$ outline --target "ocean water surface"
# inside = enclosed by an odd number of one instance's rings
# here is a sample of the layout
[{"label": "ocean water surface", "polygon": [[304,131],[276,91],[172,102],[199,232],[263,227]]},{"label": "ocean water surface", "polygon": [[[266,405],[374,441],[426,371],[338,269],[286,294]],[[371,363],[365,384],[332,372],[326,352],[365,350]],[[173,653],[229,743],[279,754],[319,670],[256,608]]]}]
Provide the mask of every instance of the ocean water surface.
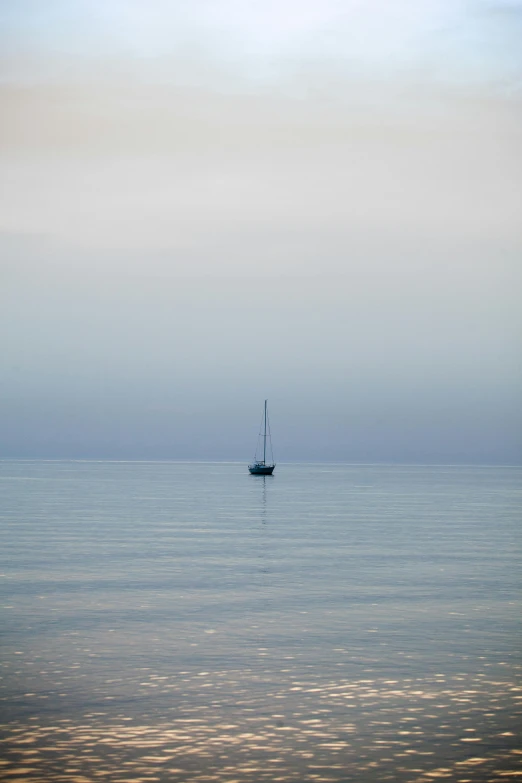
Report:
[{"label": "ocean water surface", "polygon": [[252,781],[427,783],[436,780],[491,783],[522,778],[522,665],[520,623],[521,468],[280,464],[273,477],[249,476],[245,464],[229,463],[46,461],[0,461],[2,619],[0,780],[7,781],[62,781],[70,783],[153,781],[246,783]]}]

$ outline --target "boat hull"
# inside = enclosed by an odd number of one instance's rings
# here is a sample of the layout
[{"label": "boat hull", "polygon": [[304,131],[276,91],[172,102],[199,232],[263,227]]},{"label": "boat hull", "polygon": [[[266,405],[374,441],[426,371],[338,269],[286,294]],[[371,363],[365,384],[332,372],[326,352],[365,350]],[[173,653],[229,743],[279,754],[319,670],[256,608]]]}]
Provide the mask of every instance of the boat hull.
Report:
[{"label": "boat hull", "polygon": [[250,474],[255,475],[272,475],[275,465],[270,466],[250,466],[248,467]]}]

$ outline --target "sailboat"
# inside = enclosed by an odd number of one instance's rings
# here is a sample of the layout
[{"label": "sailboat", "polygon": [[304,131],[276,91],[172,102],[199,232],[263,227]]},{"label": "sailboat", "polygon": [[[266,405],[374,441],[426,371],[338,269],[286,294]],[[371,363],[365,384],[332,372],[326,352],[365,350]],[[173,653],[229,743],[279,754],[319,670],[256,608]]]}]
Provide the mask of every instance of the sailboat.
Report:
[{"label": "sailboat", "polygon": [[[267,399],[264,403],[263,429],[260,433],[260,438],[262,438],[263,446],[263,455],[262,460],[257,458],[257,448],[253,464],[248,465],[249,472],[254,475],[272,475],[276,464],[273,462],[273,456],[271,443],[270,428],[268,421],[267,410]],[[268,463],[266,462],[267,448],[267,438],[268,436],[271,457],[272,461]]]}]

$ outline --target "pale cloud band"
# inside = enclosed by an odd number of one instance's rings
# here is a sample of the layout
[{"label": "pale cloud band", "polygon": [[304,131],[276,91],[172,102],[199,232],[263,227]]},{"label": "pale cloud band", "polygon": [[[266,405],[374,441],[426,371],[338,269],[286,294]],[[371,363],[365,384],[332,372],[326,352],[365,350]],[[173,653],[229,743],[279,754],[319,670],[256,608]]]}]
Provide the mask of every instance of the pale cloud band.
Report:
[{"label": "pale cloud band", "polygon": [[[291,79],[301,72],[323,67],[350,76],[415,78],[443,83],[491,83],[511,89],[519,88],[522,65],[520,38],[522,31],[522,6],[521,2],[473,0],[398,0],[392,3],[381,0],[324,0],[320,3],[310,0],[201,0],[189,3],[161,0],[145,3],[135,0],[79,0],[73,3],[62,0],[44,3],[33,0],[23,0],[2,6],[3,51],[11,54],[11,76],[29,79],[31,54],[40,67],[32,76],[56,78],[65,57],[71,59],[72,74],[83,60],[126,61],[126,67],[140,78],[167,80],[229,80],[233,72],[236,86],[254,81],[274,83]],[[185,74],[175,73],[175,66],[181,62],[192,65]],[[60,75],[67,79],[67,68]]]}]

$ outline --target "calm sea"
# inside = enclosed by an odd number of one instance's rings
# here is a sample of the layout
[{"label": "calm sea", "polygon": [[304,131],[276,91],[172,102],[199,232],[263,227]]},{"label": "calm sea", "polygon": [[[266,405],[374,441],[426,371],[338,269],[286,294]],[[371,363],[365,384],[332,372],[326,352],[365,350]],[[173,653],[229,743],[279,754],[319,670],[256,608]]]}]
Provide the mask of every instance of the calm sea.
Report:
[{"label": "calm sea", "polygon": [[7,781],[62,781],[72,783],[147,781],[256,782],[398,781],[503,781],[522,777],[521,713],[522,709],[520,610],[521,468],[318,465],[280,464],[273,477],[249,476],[245,465],[234,463],[96,462],[0,462],[0,499],[2,534],[2,733],[0,779]]}]

